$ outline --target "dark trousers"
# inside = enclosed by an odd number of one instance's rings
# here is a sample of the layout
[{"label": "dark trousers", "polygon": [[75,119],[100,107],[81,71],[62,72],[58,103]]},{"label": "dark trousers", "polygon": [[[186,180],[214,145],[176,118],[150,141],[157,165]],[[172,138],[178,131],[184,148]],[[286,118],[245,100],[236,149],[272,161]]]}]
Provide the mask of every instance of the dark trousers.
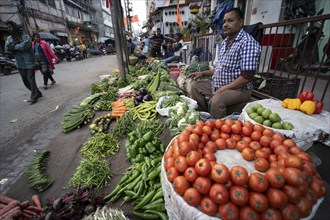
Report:
[{"label": "dark trousers", "polygon": [[48,84],[48,80],[49,78],[52,82],[55,81],[53,77],[52,76],[53,72],[54,73],[52,69],[51,70],[50,66],[46,65],[46,67],[42,67],[41,73],[43,74],[44,85],[47,86]]},{"label": "dark trousers", "polygon": [[23,82],[27,89],[29,89],[31,92],[30,99],[33,100],[37,100],[42,94],[38,88],[35,79],[35,70],[33,69],[19,69],[19,72],[21,76]]},{"label": "dark trousers", "polygon": [[151,57],[155,57],[154,58],[156,57],[161,58],[162,56],[160,47],[159,49],[157,48],[151,48]]}]

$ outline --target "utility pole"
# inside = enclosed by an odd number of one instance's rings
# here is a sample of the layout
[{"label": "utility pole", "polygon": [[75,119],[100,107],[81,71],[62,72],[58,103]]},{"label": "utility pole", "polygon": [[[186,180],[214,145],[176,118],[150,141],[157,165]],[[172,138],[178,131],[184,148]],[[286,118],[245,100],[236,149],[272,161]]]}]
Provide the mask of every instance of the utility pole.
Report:
[{"label": "utility pole", "polygon": [[125,10],[126,17],[127,19],[126,18],[127,22],[127,33],[128,31],[129,35],[132,35],[132,24],[131,20],[132,16],[131,17],[132,7],[132,2],[131,4],[130,0],[124,0]]},{"label": "utility pole", "polygon": [[123,10],[121,5],[121,1],[120,1],[114,0],[116,1],[112,1],[112,7],[110,7],[111,11],[111,15],[113,23],[114,31],[115,43],[117,60],[119,65],[120,77],[122,80],[126,80],[125,74],[128,73],[128,50],[126,37],[125,30],[123,22]]}]

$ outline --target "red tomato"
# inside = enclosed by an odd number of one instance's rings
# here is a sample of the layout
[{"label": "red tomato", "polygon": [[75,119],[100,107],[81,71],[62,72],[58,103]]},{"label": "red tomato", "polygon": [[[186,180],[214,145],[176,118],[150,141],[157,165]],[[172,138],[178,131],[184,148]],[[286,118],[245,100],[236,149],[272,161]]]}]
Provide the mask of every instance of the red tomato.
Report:
[{"label": "red tomato", "polygon": [[191,135],[190,133],[189,140],[190,144],[191,143],[196,147],[197,147],[200,139],[198,135],[194,133],[192,133]]},{"label": "red tomato", "polygon": [[201,196],[197,191],[195,188],[189,188],[185,191],[184,196],[184,200],[191,206],[197,206],[199,205],[201,200]]},{"label": "red tomato", "polygon": [[179,156],[181,155],[179,150],[179,146],[175,146],[173,149],[173,158],[175,159]]},{"label": "red tomato", "polygon": [[303,152],[303,151],[300,147],[296,146],[292,146],[294,147],[289,148],[289,153],[292,153],[290,154],[295,155]]},{"label": "red tomato", "polygon": [[187,126],[185,130],[189,131],[191,135],[192,132],[193,134],[193,130],[195,127],[196,126],[191,124]]},{"label": "red tomato", "polygon": [[236,123],[234,123],[231,127],[231,129],[232,133],[236,134],[240,134],[242,129],[241,125]]},{"label": "red tomato", "polygon": [[209,152],[209,153],[204,154],[203,157],[204,158],[208,159],[210,162],[212,161],[216,162],[216,157],[214,153]]},{"label": "red tomato", "polygon": [[214,153],[213,149],[205,147],[202,152],[203,152],[203,155],[207,153]]},{"label": "red tomato", "polygon": [[185,141],[188,142],[189,141],[189,137],[190,133],[189,132],[185,130],[186,131],[182,131],[178,137],[178,144],[180,144],[180,143]]},{"label": "red tomato", "polygon": [[290,148],[291,147],[297,146],[296,145],[295,141],[291,140],[293,139],[286,139],[283,141],[283,145],[284,145]]},{"label": "red tomato", "polygon": [[263,137],[262,135],[259,141],[262,147],[266,147],[270,146],[271,140],[272,142],[272,137],[263,135]]},{"label": "red tomato", "polygon": [[312,183],[311,181],[310,187],[311,191],[315,193],[318,198],[324,197],[326,193],[326,189],[324,184],[321,180],[317,178],[313,178]]},{"label": "red tomato", "polygon": [[213,131],[212,129],[212,132],[210,136],[210,139],[214,142],[221,137],[220,135],[220,131],[218,129],[214,129]]},{"label": "red tomato", "polygon": [[233,123],[238,124],[242,127],[243,126],[243,122],[241,120],[237,120]]},{"label": "red tomato", "polygon": [[248,144],[244,141],[242,140],[238,142],[237,143],[236,149],[240,152],[242,152],[243,149],[248,147]]},{"label": "red tomato", "polygon": [[270,155],[270,153],[266,150],[264,149],[270,149],[268,148],[263,148],[259,150],[254,151],[256,152],[255,153],[256,158],[263,158],[268,160]]},{"label": "red tomato", "polygon": [[295,205],[288,203],[290,204],[288,204],[280,211],[283,219],[286,220],[298,220],[300,219],[300,215],[299,210]]},{"label": "red tomato", "polygon": [[265,176],[268,181],[270,186],[274,188],[279,188],[283,186],[285,182],[285,178],[283,174],[278,170],[273,168],[270,168],[265,174]]},{"label": "red tomato", "polygon": [[166,159],[170,157],[173,157],[173,148],[175,148],[171,145],[164,154],[164,159]]},{"label": "red tomato", "polygon": [[272,137],[274,133],[274,131],[268,128],[266,128],[262,133],[262,135]]},{"label": "red tomato", "polygon": [[260,214],[261,220],[281,220],[282,218],[281,214],[278,210],[271,207],[270,206],[267,210]]},{"label": "red tomato", "polygon": [[215,122],[215,126],[217,129],[221,129],[221,128],[224,123],[225,122],[221,119],[217,119]]},{"label": "red tomato", "polygon": [[223,133],[230,134],[231,132],[231,126],[227,124],[223,124],[225,125],[222,125],[221,130]]},{"label": "red tomato", "polygon": [[205,124],[202,128],[203,134],[209,135],[208,136],[212,134],[212,128],[210,126],[206,125]]},{"label": "red tomato", "polygon": [[249,198],[249,194],[248,190],[245,187],[241,186],[237,186],[235,185],[230,188],[229,196],[230,194],[230,200],[235,204],[239,206],[243,206],[247,204]]},{"label": "red tomato", "polygon": [[202,127],[201,126],[197,126],[193,129],[193,133],[198,134],[196,135],[201,136],[203,134]]},{"label": "red tomato", "polygon": [[313,191],[309,190],[308,189],[305,196],[313,205],[316,204],[317,200],[318,199],[316,195]]},{"label": "red tomato", "polygon": [[231,134],[231,136],[229,136],[237,142],[241,140],[242,138],[243,137],[239,134]]},{"label": "red tomato", "polygon": [[240,209],[240,219],[249,220],[259,220],[260,218],[259,213],[254,210],[250,207],[249,206],[245,206]]},{"label": "red tomato", "polygon": [[211,168],[212,168],[209,160],[205,158],[198,160],[196,164],[195,165],[196,172],[201,176],[206,176],[210,174],[211,170]]},{"label": "red tomato", "polygon": [[173,183],[173,187],[176,193],[180,195],[183,195],[184,193],[190,186],[189,182],[186,180],[184,176],[178,176],[174,178]]},{"label": "red tomato", "polygon": [[267,197],[263,194],[258,192],[250,192],[249,197],[249,204],[251,208],[258,212],[263,212],[267,210],[269,205]]},{"label": "red tomato", "polygon": [[169,169],[169,168],[174,166],[174,158],[172,157],[168,157],[170,158],[164,159],[164,167],[166,171]]},{"label": "red tomato", "polygon": [[253,123],[252,123],[249,121],[245,121],[243,124],[243,126],[251,128],[253,131],[253,125],[254,127]]},{"label": "red tomato", "polygon": [[179,145],[179,149],[180,155],[185,156],[190,152],[190,151],[195,150],[193,145],[189,142],[187,141],[182,141],[184,142],[180,142]]},{"label": "red tomato", "polygon": [[244,167],[240,166],[233,166],[230,172],[232,182],[237,185],[241,186],[247,183],[248,181],[248,173],[246,169]]},{"label": "red tomato", "polygon": [[230,138],[226,139],[226,147],[229,149],[234,149],[236,146],[236,142],[233,138]]},{"label": "red tomato", "polygon": [[266,194],[269,202],[270,206],[274,208],[278,208],[278,209],[285,206],[288,202],[288,198],[285,193],[281,190],[273,188],[269,188]]},{"label": "red tomato", "polygon": [[197,177],[193,185],[194,185],[194,189],[195,187],[197,191],[201,194],[205,195],[209,193],[211,186],[211,180],[207,177]]},{"label": "red tomato", "polygon": [[230,176],[230,174],[229,170],[226,165],[222,164],[215,164],[212,168],[211,172],[211,176],[212,180],[218,183],[224,183],[228,181]]},{"label": "red tomato", "polygon": [[282,142],[286,139],[284,135],[279,133],[273,133],[275,134],[271,137],[274,139],[276,139]]},{"label": "red tomato", "polygon": [[210,190],[209,193],[210,198],[216,203],[219,204],[224,204],[228,201],[229,195],[227,188],[221,184],[217,183],[216,183],[212,185]]},{"label": "red tomato", "polygon": [[226,148],[226,143],[225,139],[220,138],[216,140],[215,143],[217,147],[218,150],[221,150]]},{"label": "red tomato", "polygon": [[260,131],[256,130],[257,131],[253,131],[251,134],[251,136],[250,136],[253,141],[259,141],[262,135],[262,133]]},{"label": "red tomato", "polygon": [[244,148],[242,151],[242,156],[245,160],[250,161],[254,160],[255,156],[254,150],[251,150],[253,149],[246,147],[248,148]]},{"label": "red tomato", "polygon": [[242,135],[246,137],[250,137],[252,132],[253,132],[252,128],[245,126],[243,126],[241,131]]},{"label": "red tomato", "polygon": [[185,177],[187,181],[192,183],[195,182],[196,178],[197,180],[198,175],[194,167],[189,167],[185,170],[184,174],[184,178]]},{"label": "red tomato", "polygon": [[200,139],[200,141],[204,144],[205,144],[210,140],[208,135],[204,134],[203,133]]},{"label": "red tomato", "polygon": [[285,167],[292,167],[302,170],[303,166],[303,160],[297,156],[290,156],[286,158],[285,157],[284,163]]},{"label": "red tomato", "polygon": [[170,182],[174,182],[173,181],[177,176],[179,176],[179,172],[174,168],[176,167],[170,167],[167,171],[166,173],[167,177]]},{"label": "red tomato", "polygon": [[269,166],[269,164],[267,160],[263,158],[258,158],[254,161],[254,165],[255,169],[261,172],[264,172],[268,170]]},{"label": "red tomato", "polygon": [[208,120],[205,122],[205,126],[206,125],[211,127],[211,129],[215,128],[215,122],[212,120]]},{"label": "red tomato", "polygon": [[239,216],[239,210],[237,206],[231,202],[226,202],[228,203],[219,206],[218,210],[219,216],[220,214],[221,219],[226,220],[237,220]]},{"label": "red tomato", "polygon": [[298,154],[296,155],[305,161],[307,161],[312,162],[312,158],[311,157],[308,153],[304,152]]},{"label": "red tomato", "polygon": [[234,184],[233,183],[229,178],[228,181],[224,183],[223,183],[225,187],[229,190]]},{"label": "red tomato", "polygon": [[279,145],[275,147],[274,152],[277,156],[278,155],[281,153],[287,153],[287,147],[283,145]]},{"label": "red tomato", "polygon": [[249,176],[249,180],[248,182],[249,186],[253,191],[258,192],[263,192],[267,190],[269,186],[268,180],[266,178],[263,174],[259,173],[253,173]]},{"label": "red tomato", "polygon": [[227,139],[231,137],[231,135],[226,133],[221,133],[220,135],[222,139],[226,140]]},{"label": "red tomato", "polygon": [[186,172],[185,171],[188,167],[188,165],[186,161],[186,157],[184,156],[181,156],[177,157],[177,158],[174,163],[174,166],[176,170],[182,173]]},{"label": "red tomato", "polygon": [[262,133],[265,129],[265,127],[259,124],[255,124],[253,127],[253,130],[256,131],[260,131]]},{"label": "red tomato", "polygon": [[277,162],[277,156],[274,154],[269,155],[269,159],[268,157],[269,162]]},{"label": "red tomato", "polygon": [[301,195],[300,190],[295,187],[289,185],[285,185],[282,187],[282,191],[287,195],[288,199],[289,202],[294,204],[298,202],[301,197]]},{"label": "red tomato", "polygon": [[200,159],[202,158],[201,154],[196,151],[191,151],[187,154],[186,159],[186,161],[189,166],[195,166],[196,162]]},{"label": "red tomato", "polygon": [[304,183],[303,174],[302,176],[302,171],[296,168],[290,167],[287,168],[286,167],[283,174],[285,178],[287,183],[290,185],[297,187],[303,184]]},{"label": "red tomato", "polygon": [[216,214],[218,209],[218,205],[214,202],[207,196],[205,197],[201,200],[201,201],[200,205],[201,209],[202,212],[210,216],[212,216]]},{"label": "red tomato", "polygon": [[261,144],[257,141],[254,141],[250,142],[249,146],[252,150],[257,151],[255,150],[260,150],[261,148]]},{"label": "red tomato", "polygon": [[248,144],[252,141],[251,137],[242,137],[242,139],[241,140],[246,142]]},{"label": "red tomato", "polygon": [[208,141],[205,145],[206,146],[204,147],[211,148],[213,152],[216,152],[217,151],[217,147],[216,143],[212,141]]},{"label": "red tomato", "polygon": [[269,147],[273,150],[274,150],[276,146],[283,144],[282,143],[280,140],[274,139],[270,142],[270,146]]},{"label": "red tomato", "polygon": [[228,118],[225,120],[225,124],[229,125],[230,126],[231,126],[235,123],[232,119]]},{"label": "red tomato", "polygon": [[202,121],[198,121],[197,123],[196,121],[196,126],[201,126],[202,128],[205,124],[206,123]]}]

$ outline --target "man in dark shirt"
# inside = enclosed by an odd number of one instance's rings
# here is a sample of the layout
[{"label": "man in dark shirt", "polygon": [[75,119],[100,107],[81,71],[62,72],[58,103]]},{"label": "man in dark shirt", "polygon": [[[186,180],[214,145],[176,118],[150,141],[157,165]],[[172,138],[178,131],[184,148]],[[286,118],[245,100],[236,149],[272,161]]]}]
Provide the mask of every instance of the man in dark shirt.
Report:
[{"label": "man in dark shirt", "polygon": [[161,33],[161,29],[159,28],[157,28],[156,34],[152,37],[150,39],[152,42],[151,51],[151,57],[155,57],[160,58],[162,57],[161,50],[161,46],[165,38]]}]

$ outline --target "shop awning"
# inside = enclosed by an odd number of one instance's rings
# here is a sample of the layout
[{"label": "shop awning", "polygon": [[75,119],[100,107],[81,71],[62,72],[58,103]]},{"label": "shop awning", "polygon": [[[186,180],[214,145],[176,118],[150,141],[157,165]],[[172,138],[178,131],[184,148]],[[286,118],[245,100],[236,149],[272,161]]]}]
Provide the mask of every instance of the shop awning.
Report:
[{"label": "shop awning", "polygon": [[56,35],[62,37],[68,37],[68,34],[63,32],[56,32]]}]

